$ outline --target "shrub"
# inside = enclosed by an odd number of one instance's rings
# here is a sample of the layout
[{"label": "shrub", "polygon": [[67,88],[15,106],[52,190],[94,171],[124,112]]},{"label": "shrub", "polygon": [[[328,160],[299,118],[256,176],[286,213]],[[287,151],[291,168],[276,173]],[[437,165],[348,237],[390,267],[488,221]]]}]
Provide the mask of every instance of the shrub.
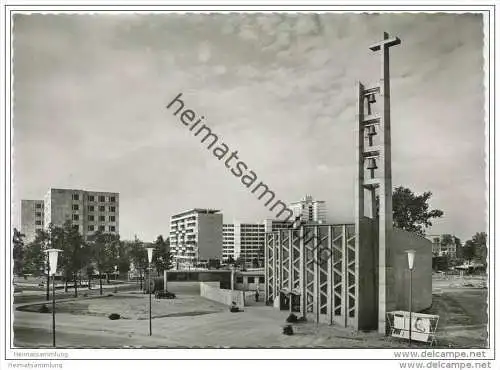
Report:
[{"label": "shrub", "polygon": [[121,318],[120,314],[114,313],[111,314],[107,317],[111,320],[117,320]]},{"label": "shrub", "polygon": [[294,323],[298,322],[298,319],[296,315],[292,313],[289,313],[291,314],[287,317],[286,322],[290,323]]},{"label": "shrub", "polygon": [[39,308],[39,312],[42,313],[49,313],[50,311],[47,305],[45,304],[44,304]]},{"label": "shrub", "polygon": [[293,334],[293,329],[291,325],[288,325],[284,326],[283,330],[283,334],[286,335],[293,335],[294,333]]}]

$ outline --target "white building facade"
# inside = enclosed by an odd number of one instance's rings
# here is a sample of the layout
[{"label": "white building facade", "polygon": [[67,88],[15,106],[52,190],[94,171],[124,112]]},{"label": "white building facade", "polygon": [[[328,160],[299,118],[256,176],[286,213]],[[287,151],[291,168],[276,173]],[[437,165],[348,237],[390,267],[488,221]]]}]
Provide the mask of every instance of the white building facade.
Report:
[{"label": "white building facade", "polygon": [[204,261],[212,259],[221,259],[223,247],[223,238],[222,215],[219,210],[207,209],[200,209],[196,208],[173,215],[170,219],[170,247],[175,262],[189,265],[193,265],[198,261]]},{"label": "white building facade", "polygon": [[260,265],[264,258],[265,235],[268,232],[292,227],[292,222],[271,219],[267,219],[260,223],[242,223],[236,221],[230,224],[223,224],[223,260],[226,261],[231,257],[235,260],[239,258],[244,262],[251,266],[256,258]]},{"label": "white building facade", "polygon": [[223,229],[223,260],[227,261],[231,255],[234,260],[240,258],[244,263],[251,264],[256,260],[263,264],[265,239],[265,227],[264,223],[245,223],[235,222],[231,224],[224,224]]},{"label": "white building facade", "polygon": [[290,204],[289,207],[293,212],[295,218],[300,217],[302,221],[306,222],[319,223],[327,223],[326,205],[325,201],[315,200],[309,194],[301,200]]}]

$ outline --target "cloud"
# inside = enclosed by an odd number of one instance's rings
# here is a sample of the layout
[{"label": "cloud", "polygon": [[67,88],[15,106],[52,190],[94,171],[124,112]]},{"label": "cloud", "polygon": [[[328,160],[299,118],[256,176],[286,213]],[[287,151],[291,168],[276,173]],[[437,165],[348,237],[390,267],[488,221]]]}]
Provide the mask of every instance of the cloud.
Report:
[{"label": "cloud", "polygon": [[227,218],[254,221],[273,216],[165,107],[181,91],[187,107],[206,117],[206,121],[233,150],[239,150],[242,159],[285,201],[295,201],[306,193],[327,201],[331,221],[352,220],[355,169],[356,81],[370,85],[379,79],[379,57],[367,48],[387,31],[402,38],[402,44],[391,50],[393,184],[407,186],[420,192],[432,190],[432,204],[445,210],[445,217],[434,224],[432,232],[455,232],[464,239],[485,228],[485,184],[482,51],[483,43],[481,15],[461,14],[262,14],[50,15],[18,15],[14,21],[14,217],[19,216],[19,199],[42,196],[50,186],[108,189],[121,192],[121,233],[125,238],[137,234],[149,241],[168,232],[169,215],[190,207],[208,206],[222,209]]}]

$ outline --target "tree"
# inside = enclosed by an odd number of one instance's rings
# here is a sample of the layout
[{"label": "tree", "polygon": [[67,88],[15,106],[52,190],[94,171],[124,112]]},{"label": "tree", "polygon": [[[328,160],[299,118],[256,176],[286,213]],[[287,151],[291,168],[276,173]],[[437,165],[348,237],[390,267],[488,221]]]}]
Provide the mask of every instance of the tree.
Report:
[{"label": "tree", "polygon": [[484,232],[478,232],[473,236],[472,241],[474,243],[476,251],[475,256],[480,262],[486,265],[487,261],[487,234]]},{"label": "tree", "polygon": [[236,267],[240,267],[244,265],[244,262],[242,258],[240,257],[238,257],[234,262],[234,266]]},{"label": "tree", "polygon": [[130,256],[135,269],[139,271],[140,277],[140,288],[142,291],[142,287],[143,271],[147,268],[148,264],[147,252],[142,243],[136,236],[132,244],[132,247],[130,251]]},{"label": "tree", "polygon": [[103,295],[102,275],[104,272],[108,274],[113,271],[114,267],[117,263],[118,257],[119,236],[115,234],[105,234],[100,231],[96,231],[89,239],[90,243],[89,243],[91,258],[97,269],[99,274],[100,295]]},{"label": "tree", "polygon": [[35,238],[32,242],[27,245],[23,254],[23,268],[22,272],[25,274],[31,274],[38,277],[38,276],[45,275],[45,271],[47,266],[47,256],[45,252],[48,243],[49,237],[46,231],[39,230],[36,234]]},{"label": "tree", "polygon": [[13,261],[14,259],[13,273],[18,276],[22,274],[23,268],[24,243],[23,238],[26,236],[15,228],[14,227],[13,234],[13,240],[12,238],[13,246]]},{"label": "tree", "polygon": [[[64,275],[66,281],[73,280],[74,285],[75,297],[78,296],[77,280],[78,274],[86,264],[89,257],[87,248],[84,243],[82,235],[79,233],[78,226],[74,226],[69,220],[64,223],[62,230],[62,236],[61,244],[62,254],[61,258],[63,262]],[[54,236],[53,241],[54,243]]]},{"label": "tree", "polygon": [[119,243],[118,250],[118,270],[120,274],[127,273],[129,272],[130,268],[131,257],[130,256],[130,245],[126,242],[124,241]]},{"label": "tree", "polygon": [[[89,264],[86,268],[86,273],[88,280],[88,289],[91,290],[91,286],[92,276],[94,272],[94,268],[93,266]],[[87,248],[89,250],[89,254],[91,250],[91,246],[88,245]]]},{"label": "tree", "polygon": [[429,191],[425,192],[421,195],[417,195],[409,189],[399,185],[394,191],[392,200],[393,202],[393,226],[410,232],[414,232],[421,235],[425,235],[425,229],[432,226],[430,219],[442,217],[444,213],[440,209],[429,210],[429,206],[428,202],[433,194]]},{"label": "tree", "polygon": [[456,256],[458,261],[459,261],[463,260],[463,249],[461,241],[458,237],[454,237],[454,241],[456,252]]},{"label": "tree", "polygon": [[447,246],[451,244],[454,244],[453,236],[449,234],[443,234],[441,238],[441,245],[443,246]]},{"label": "tree", "polygon": [[487,261],[487,234],[484,232],[478,232],[473,236],[471,240],[467,240],[463,249],[464,259],[469,260],[467,261],[477,260],[485,265]]},{"label": "tree", "polygon": [[164,270],[168,270],[172,268],[172,256],[170,250],[169,239],[164,240],[162,235],[159,235],[154,243],[153,260],[152,262],[154,265],[158,275],[162,274]]},{"label": "tree", "polygon": [[229,255],[228,259],[227,260],[227,264],[234,264],[235,262],[235,261],[232,255]]}]

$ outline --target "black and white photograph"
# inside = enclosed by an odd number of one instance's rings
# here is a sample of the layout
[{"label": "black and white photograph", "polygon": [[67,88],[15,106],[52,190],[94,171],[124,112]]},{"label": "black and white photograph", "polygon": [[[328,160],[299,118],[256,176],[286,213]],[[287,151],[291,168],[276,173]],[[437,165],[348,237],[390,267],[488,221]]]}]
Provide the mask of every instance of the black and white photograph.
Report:
[{"label": "black and white photograph", "polygon": [[78,360],[204,358],[373,360],[373,368],[495,368],[493,192],[494,127],[494,3],[421,8],[353,6],[229,6],[118,6],[13,4],[2,5],[5,24],[5,118],[2,142],[5,167],[2,176],[5,210],[4,348],[6,368],[70,368]]}]

